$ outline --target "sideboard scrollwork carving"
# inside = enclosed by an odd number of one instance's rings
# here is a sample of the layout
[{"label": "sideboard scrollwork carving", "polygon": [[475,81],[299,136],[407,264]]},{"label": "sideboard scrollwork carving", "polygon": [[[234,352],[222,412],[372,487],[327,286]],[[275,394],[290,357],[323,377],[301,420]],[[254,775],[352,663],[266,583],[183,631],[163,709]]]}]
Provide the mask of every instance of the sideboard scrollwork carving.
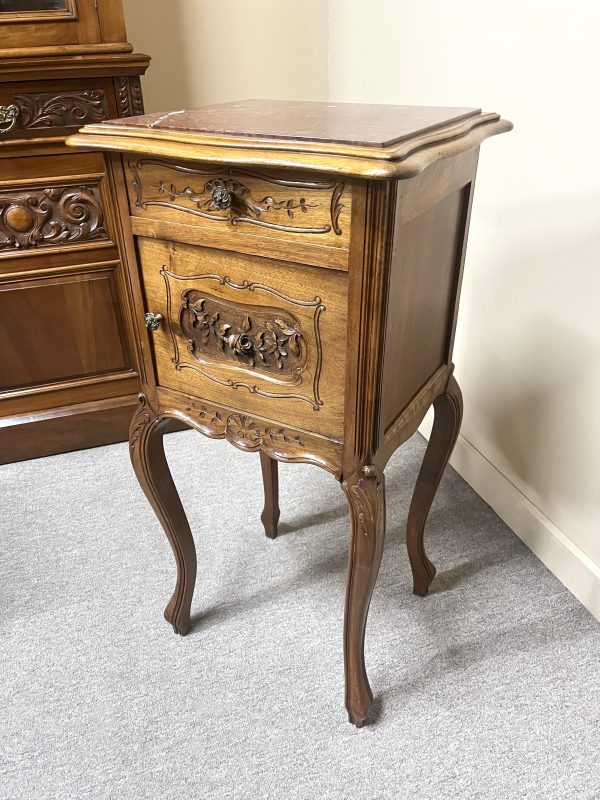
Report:
[{"label": "sideboard scrollwork carving", "polygon": [[76,92],[25,94],[14,95],[13,100],[19,111],[19,128],[24,130],[31,129],[77,127],[90,123],[99,122],[108,118],[109,114],[105,92],[101,88]]},{"label": "sideboard scrollwork carving", "polygon": [[121,77],[115,79],[115,86],[120,117],[138,116],[144,114],[144,108],[141,84],[139,77]]},{"label": "sideboard scrollwork carving", "polygon": [[21,250],[43,246],[87,241],[108,240],[99,188],[93,185],[69,186],[0,191],[0,251],[10,249]]}]

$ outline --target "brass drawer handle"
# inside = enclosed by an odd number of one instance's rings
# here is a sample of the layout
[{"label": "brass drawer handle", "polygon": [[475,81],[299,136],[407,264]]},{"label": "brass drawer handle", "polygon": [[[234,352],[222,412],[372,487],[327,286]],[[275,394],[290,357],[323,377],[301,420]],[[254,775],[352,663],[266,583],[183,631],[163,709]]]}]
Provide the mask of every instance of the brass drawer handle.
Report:
[{"label": "brass drawer handle", "polygon": [[0,135],[7,133],[15,127],[19,113],[19,109],[17,105],[12,104],[5,106],[0,106]]},{"label": "brass drawer handle", "polygon": [[154,331],[158,329],[164,317],[160,314],[156,314],[151,312],[145,313],[145,325],[150,331]]},{"label": "brass drawer handle", "polygon": [[212,192],[212,202],[217,210],[225,210],[230,208],[232,204],[232,195],[226,187],[222,185],[217,185]]}]

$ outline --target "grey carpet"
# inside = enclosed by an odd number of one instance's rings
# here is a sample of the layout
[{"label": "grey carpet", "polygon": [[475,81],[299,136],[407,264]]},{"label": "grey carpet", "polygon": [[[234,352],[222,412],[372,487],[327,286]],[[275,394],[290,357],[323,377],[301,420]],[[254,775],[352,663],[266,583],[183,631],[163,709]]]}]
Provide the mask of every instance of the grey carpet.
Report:
[{"label": "grey carpet", "polygon": [[199,555],[199,575],[193,608],[195,628],[187,638],[176,637],[161,615],[174,583],[174,566],[167,542],[134,479],[125,444],[1,467],[0,797],[7,800],[129,800],[369,798],[599,799],[600,626],[455,473],[447,472],[430,518],[428,548],[440,571],[429,598],[413,597],[403,535],[409,496],[425,446],[417,436],[391,462],[388,469],[388,538],[367,632],[367,663],[376,698],[375,723],[358,731],[348,724],[344,710],[341,636],[347,544],[346,500],[333,478],[313,466],[281,466],[282,534],[274,543],[264,537],[260,523],[261,493],[258,458],[186,431],[169,437],[168,454],[195,534]]}]

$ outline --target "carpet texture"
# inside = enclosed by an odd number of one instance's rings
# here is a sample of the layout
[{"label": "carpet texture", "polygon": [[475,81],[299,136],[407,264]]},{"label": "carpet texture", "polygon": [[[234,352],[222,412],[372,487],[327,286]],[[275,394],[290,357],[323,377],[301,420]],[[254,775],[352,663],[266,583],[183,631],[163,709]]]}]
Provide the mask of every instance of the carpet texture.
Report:
[{"label": "carpet texture", "polygon": [[425,445],[418,435],[395,456],[387,469],[388,537],[367,630],[366,661],[376,700],[374,722],[360,731],[349,725],[343,705],[342,625],[348,526],[345,497],[332,477],[313,466],[281,465],[281,537],[271,542],[264,536],[259,518],[262,505],[259,459],[189,431],[168,436],[167,454],[196,538],[199,566],[191,635],[178,638],[161,616],[175,581],[174,563],[167,541],[134,478],[125,444],[1,467],[0,796],[4,800],[206,800],[318,800],[329,798],[392,798],[426,800],[600,799],[600,626],[455,473],[448,469],[430,517],[426,542],[439,572],[426,599],[413,597],[404,540],[408,503]]}]

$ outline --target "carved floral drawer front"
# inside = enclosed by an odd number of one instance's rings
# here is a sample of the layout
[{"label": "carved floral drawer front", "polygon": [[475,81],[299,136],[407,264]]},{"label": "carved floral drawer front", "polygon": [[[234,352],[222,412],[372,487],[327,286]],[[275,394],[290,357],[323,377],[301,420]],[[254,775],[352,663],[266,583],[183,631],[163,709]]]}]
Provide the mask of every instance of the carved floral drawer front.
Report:
[{"label": "carved floral drawer front", "polygon": [[225,254],[217,250],[141,238],[138,242],[148,313],[162,315],[162,321],[150,334],[155,350],[158,383],[168,388],[188,392],[242,411],[252,412],[334,437],[342,434],[346,319],[346,275],[238,254]]},{"label": "carved floral drawer front", "polygon": [[[235,249],[241,238],[252,237],[282,240],[293,244],[331,248],[339,251],[331,265],[347,269],[347,254],[349,247],[352,198],[352,183],[341,178],[325,176],[305,178],[248,168],[240,169],[207,166],[194,168],[177,163],[148,158],[143,158],[127,164],[131,212],[134,218],[145,218],[195,227],[198,243]],[[142,234],[147,231],[134,227],[134,231]],[[268,255],[264,249],[256,252]]]},{"label": "carved floral drawer front", "polygon": [[18,139],[54,135],[71,132],[89,123],[100,122],[111,117],[106,89],[98,88],[72,87],[50,89],[44,86],[33,89],[28,85],[20,89],[13,84],[10,91],[0,89],[0,142]]}]

